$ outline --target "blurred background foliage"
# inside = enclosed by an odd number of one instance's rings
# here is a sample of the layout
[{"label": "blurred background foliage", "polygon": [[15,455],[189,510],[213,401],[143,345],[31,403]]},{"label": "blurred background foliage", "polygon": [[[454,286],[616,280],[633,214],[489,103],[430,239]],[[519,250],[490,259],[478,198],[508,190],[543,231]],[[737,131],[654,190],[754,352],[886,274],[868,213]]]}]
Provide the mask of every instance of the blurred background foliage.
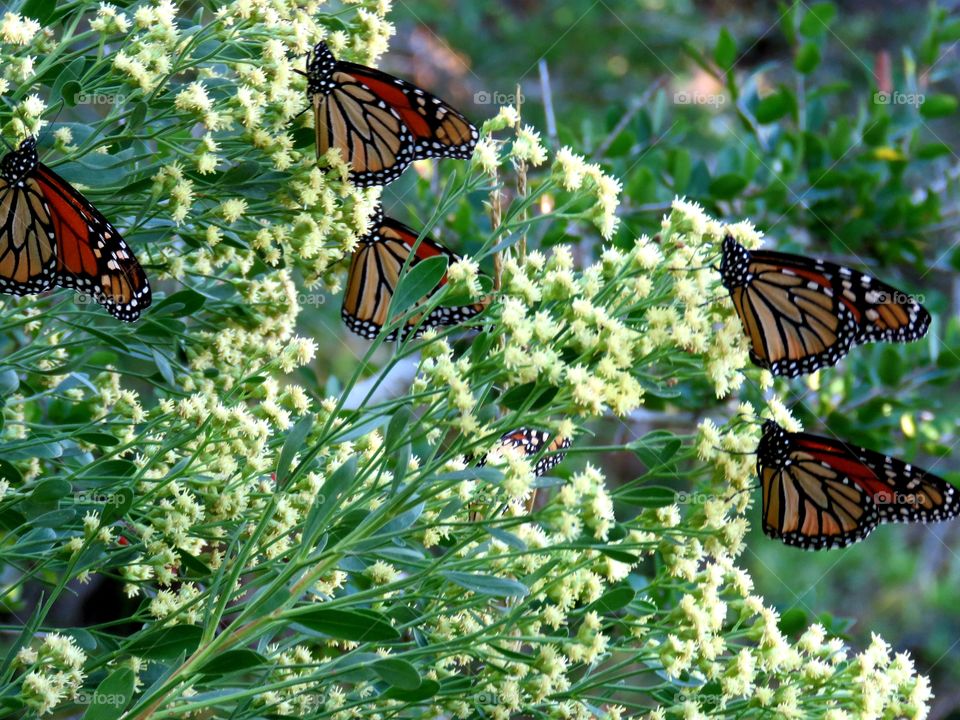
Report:
[{"label": "blurred background foliage", "polygon": [[[960,405],[956,402],[960,365],[960,249],[956,246],[960,218],[957,75],[960,16],[955,3],[932,5],[904,0],[798,3],[580,0],[537,2],[530,0],[396,0],[393,17],[399,32],[382,67],[433,88],[480,121],[521,94],[523,116],[554,146],[574,141],[625,183],[621,243],[641,233],[655,234],[673,196],[688,196],[725,221],[750,219],[778,249],[819,255],[869,270],[921,297],[936,316],[930,335],[915,345],[860,347],[839,367],[805,380],[779,381],[774,389],[801,418],[810,432],[827,433],[913,461],[960,484],[956,451]],[[960,717],[960,619],[955,610],[956,587],[960,584],[960,523],[925,527],[886,526],[852,549],[810,554],[769,541],[755,527],[745,556],[760,592],[781,610],[786,629],[798,631],[815,618],[864,647],[875,631],[915,658],[920,671],[930,674],[936,695],[932,718]],[[731,408],[686,407],[684,387],[673,398],[656,400],[625,423],[608,422],[590,430],[621,441],[659,427],[690,432],[703,415],[729,416]],[[409,175],[388,189],[385,200],[401,219],[415,224],[430,211],[429,177]],[[312,331],[354,345],[343,333],[333,299],[307,315]],[[607,458],[607,476],[627,482],[645,469],[638,459],[619,455]],[[479,218],[457,217],[446,220],[454,248],[470,251],[469,229]],[[352,352],[325,354],[315,372],[322,378],[356,361]],[[593,239],[546,237],[545,242],[574,241],[586,260],[596,253]],[[758,374],[750,373],[742,396],[759,400]]]}]

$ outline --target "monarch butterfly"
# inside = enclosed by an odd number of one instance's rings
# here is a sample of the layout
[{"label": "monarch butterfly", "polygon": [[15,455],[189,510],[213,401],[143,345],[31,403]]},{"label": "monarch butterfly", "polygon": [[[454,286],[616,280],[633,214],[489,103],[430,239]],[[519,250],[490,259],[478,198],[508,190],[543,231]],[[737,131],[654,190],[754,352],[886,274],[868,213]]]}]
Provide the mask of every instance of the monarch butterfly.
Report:
[{"label": "monarch butterfly", "polygon": [[[461,258],[430,238],[423,238],[417,246],[418,233],[404,224],[383,215],[382,210],[378,208],[372,222],[372,230],[362,238],[352,257],[341,312],[341,316],[349,330],[367,339],[375,339],[388,321],[387,314],[401,270],[410,254],[415,252],[407,268],[413,267],[426,258],[445,255],[451,264]],[[454,307],[439,307],[432,310],[426,318],[416,315],[408,319],[403,333],[404,337],[418,324],[421,329],[455,325],[479,314],[490,301],[486,298],[473,304]],[[397,330],[387,335],[386,341],[397,340]],[[444,275],[434,292],[447,282]]]},{"label": "monarch butterfly", "polygon": [[960,515],[960,492],[943,479],[892,457],[835,440],[805,433],[788,432],[776,423],[768,420],[764,424],[758,449],[757,472],[761,482],[764,533],[789,545],[813,550],[847,546],[863,539],[880,523],[942,521]]},{"label": "monarch butterfly", "polygon": [[342,158],[351,166],[351,182],[360,187],[386,184],[396,179],[412,161],[431,157],[469,159],[479,137],[476,127],[461,114],[443,101],[412,84],[372,68],[336,59],[323,41],[317,43],[308,57],[306,69],[307,92],[312,101],[315,117],[316,148],[319,156],[331,148],[339,148]]},{"label": "monarch butterfly", "polygon": [[77,289],[92,296],[117,318],[132,323],[151,302],[151,292],[144,272],[117,230],[74,188],[39,160],[35,138],[27,137],[16,150],[11,150],[0,159],[0,291],[16,295],[40,293],[57,286]]},{"label": "monarch butterfly", "polygon": [[[571,446],[571,440],[567,438],[555,438],[551,441],[550,435],[544,431],[522,427],[501,435],[499,446],[522,448],[524,455],[528,457],[532,457],[544,452],[533,468],[534,475],[538,477],[543,475],[559,464],[565,456],[563,451]],[[477,465],[482,466],[487,462],[485,457]]]},{"label": "monarch butterfly", "polygon": [[752,346],[750,357],[755,364],[776,374],[792,377],[834,365],[856,344],[879,341],[904,342],[916,340],[924,336],[930,324],[930,315],[913,297],[869,276],[835,264],[786,253],[748,250],[728,235],[724,240],[720,274]]}]

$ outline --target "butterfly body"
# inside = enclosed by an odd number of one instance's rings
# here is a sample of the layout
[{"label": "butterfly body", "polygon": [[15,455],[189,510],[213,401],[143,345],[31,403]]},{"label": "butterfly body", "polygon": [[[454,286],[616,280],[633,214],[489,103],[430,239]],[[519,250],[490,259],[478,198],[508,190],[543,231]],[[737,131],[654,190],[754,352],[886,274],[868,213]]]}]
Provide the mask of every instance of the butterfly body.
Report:
[{"label": "butterfly body", "polygon": [[[342,319],[349,330],[367,339],[375,339],[389,320],[387,314],[403,267],[409,257],[408,270],[429,257],[445,256],[451,264],[461,258],[438,243],[425,237],[418,242],[418,232],[401,223],[386,216],[378,208],[369,233],[361,239],[352,256],[341,312]],[[479,314],[486,307],[488,299],[467,305],[451,307],[435,307],[424,319],[420,314],[410,317],[402,333],[404,337],[419,325],[419,332],[432,327],[445,327],[459,324]],[[397,340],[398,333],[395,329],[386,336],[387,341]],[[433,292],[439,290],[446,282],[445,275]]]},{"label": "butterfly body", "polygon": [[909,523],[941,521],[960,515],[960,491],[940,477],[889,456],[829,438],[803,433],[790,433],[772,421],[766,421],[757,451],[757,473],[761,480],[764,534],[793,546],[814,550],[846,546],[861,540],[881,523]]},{"label": "butterfly body", "polygon": [[479,136],[477,129],[460,113],[443,101],[412,84],[372,68],[354,63],[337,60],[324,42],[319,42],[308,57],[306,72],[308,94],[313,103],[318,156],[335,147],[351,168],[351,182],[362,187],[387,184],[398,178],[409,164],[416,160],[437,157],[466,159],[471,156]]},{"label": "butterfly body", "polygon": [[0,161],[0,291],[16,295],[36,294],[57,286],[77,289],[90,295],[116,317],[126,321],[135,321],[151,301],[150,287],[144,272],[119,233],[77,190],[39,160],[35,138],[25,139],[18,148],[7,153]]},{"label": "butterfly body", "polygon": [[911,296],[870,276],[826,261],[771,251],[749,251],[729,236],[724,241],[720,271],[722,283],[728,291],[751,343],[751,361],[775,374],[792,377],[834,365],[855,345],[870,342],[907,342],[923,337],[930,325],[930,314]]}]

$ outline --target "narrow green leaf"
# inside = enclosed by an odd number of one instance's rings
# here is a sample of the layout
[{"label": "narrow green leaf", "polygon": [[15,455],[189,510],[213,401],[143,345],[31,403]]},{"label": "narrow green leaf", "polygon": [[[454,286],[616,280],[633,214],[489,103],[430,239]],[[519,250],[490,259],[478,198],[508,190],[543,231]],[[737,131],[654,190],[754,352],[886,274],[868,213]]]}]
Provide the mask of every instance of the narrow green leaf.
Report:
[{"label": "narrow green leaf", "polygon": [[394,687],[404,690],[415,690],[421,686],[422,679],[414,666],[407,661],[397,658],[386,658],[373,664],[372,669],[382,680]]},{"label": "narrow green leaf", "polygon": [[36,485],[31,493],[31,499],[36,502],[48,502],[57,500],[70,494],[72,487],[69,482],[60,478],[49,478],[40,482]]},{"label": "narrow green leaf", "polygon": [[931,118],[938,118],[947,116],[953,114],[958,109],[958,101],[955,96],[948,94],[937,94],[925,97],[919,107],[920,112],[924,117]]},{"label": "narrow green leaf", "polygon": [[293,611],[286,616],[292,621],[305,627],[333,638],[361,642],[378,642],[400,640],[400,634],[381,613],[369,610],[346,610],[334,608],[314,607],[303,611]]},{"label": "narrow green leaf", "polygon": [[314,414],[308,414],[295,424],[288,434],[280,453],[276,471],[276,481],[278,487],[283,487],[287,481],[291,470],[291,464],[295,456],[304,449],[304,443],[315,422]]},{"label": "narrow green leaf", "polygon": [[733,67],[737,57],[737,48],[736,41],[726,27],[722,27],[714,51],[714,59],[717,64],[722,70],[726,71]]},{"label": "narrow green leaf", "polygon": [[837,12],[836,6],[831,2],[818,2],[809,6],[806,13],[800,22],[799,29],[800,33],[808,37],[812,37],[823,34],[828,31],[832,22],[836,16]]},{"label": "narrow green leaf", "polygon": [[17,373],[11,369],[0,371],[0,396],[8,395],[16,391],[19,386],[19,379]]},{"label": "narrow green leaf", "polygon": [[589,605],[587,609],[595,611],[602,615],[610,614],[627,606],[632,602],[636,595],[635,591],[631,587],[624,585],[613,588],[604,593],[601,597]]},{"label": "narrow green leaf", "polygon": [[242,672],[267,665],[269,662],[267,658],[251,649],[242,648],[225,652],[214,657],[200,667],[197,671],[208,676],[219,676]]},{"label": "narrow green leaf", "polygon": [[419,687],[413,690],[407,690],[397,687],[392,687],[379,697],[396,700],[403,702],[421,702],[429,699],[436,695],[440,689],[440,685],[437,681],[429,679],[424,679],[421,683]]},{"label": "narrow green leaf", "polygon": [[737,173],[728,173],[715,177],[710,184],[710,193],[714,198],[724,200],[733,198],[740,194],[746,187],[748,183],[748,179]]},{"label": "narrow green leaf", "polygon": [[133,637],[132,641],[124,650],[126,655],[133,655],[150,659],[162,660],[175,658],[183,654],[192,654],[198,647],[202,637],[202,629],[188,624],[166,628],[151,627]]},{"label": "narrow green leaf", "polygon": [[794,66],[800,73],[805,75],[810,73],[819,66],[821,59],[821,54],[818,45],[814,42],[810,41],[805,43],[798,52],[794,62]]},{"label": "narrow green leaf", "polygon": [[410,267],[405,275],[400,279],[390,307],[390,319],[412,308],[419,302],[433,293],[440,283],[447,270],[448,260],[447,256],[439,255],[421,261]]},{"label": "narrow green leaf", "polygon": [[122,667],[114,670],[100,683],[94,692],[85,691],[81,690],[77,697],[78,702],[88,701],[89,705],[81,720],[115,720],[120,717],[134,695],[134,684],[135,678],[133,672],[130,668]]},{"label": "narrow green leaf", "polygon": [[490,575],[452,571],[443,571],[442,574],[446,579],[463,588],[476,593],[496,597],[523,597],[529,593],[529,589],[523,584],[515,580],[497,577]]},{"label": "narrow green leaf", "polygon": [[658,486],[640,487],[630,488],[621,493],[614,493],[614,497],[621,502],[643,508],[655,508],[664,507],[673,504],[676,499],[676,492],[670,488]]}]

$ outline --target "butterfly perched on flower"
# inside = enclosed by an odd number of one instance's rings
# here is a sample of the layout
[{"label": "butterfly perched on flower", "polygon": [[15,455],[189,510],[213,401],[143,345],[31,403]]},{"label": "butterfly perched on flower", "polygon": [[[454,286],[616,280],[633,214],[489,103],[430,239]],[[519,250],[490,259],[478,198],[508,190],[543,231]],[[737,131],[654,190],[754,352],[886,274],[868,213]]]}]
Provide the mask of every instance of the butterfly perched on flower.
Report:
[{"label": "butterfly perched on flower", "polygon": [[[521,448],[526,457],[535,457],[543,453],[537,461],[533,469],[534,475],[539,477],[547,473],[561,462],[565,456],[563,451],[571,446],[571,440],[567,438],[553,438],[545,431],[522,427],[503,434],[498,441],[498,446],[505,447]],[[486,458],[482,458],[477,466],[483,466],[486,462]]]},{"label": "butterfly perched on flower", "polygon": [[913,297],[876,279],[843,266],[791,254],[769,251],[750,251],[728,236],[724,239],[720,271],[722,282],[728,291],[751,344],[751,360],[760,367],[768,369],[775,375],[793,377],[836,364],[854,345],[876,341],[905,342],[922,338],[929,328],[930,315]]},{"label": "butterfly perched on flower", "polygon": [[145,273],[118,231],[73,187],[39,160],[35,138],[30,137],[0,158],[0,292],[21,295],[40,293],[57,286],[75,289],[91,296],[117,318],[132,323],[151,303],[151,292]]},{"label": "butterfly perched on flower", "polygon": [[847,546],[863,539],[881,523],[919,523],[945,520],[960,515],[960,491],[940,477],[889,456],[832,439],[800,432],[789,432],[769,419],[764,425],[757,451],[757,472],[761,481],[763,525],[764,533],[789,545],[814,550]]},{"label": "butterfly perched on flower", "polygon": [[360,187],[384,185],[398,178],[407,166],[415,160],[430,158],[470,158],[479,136],[477,128],[459,112],[443,101],[410,83],[372,68],[336,59],[324,41],[317,43],[308,57],[306,66],[307,92],[312,102],[315,115],[316,146],[319,157],[332,148],[339,149],[341,156],[351,169],[351,182]]},{"label": "butterfly perched on flower", "polygon": [[[360,241],[352,257],[341,312],[341,316],[349,330],[367,339],[375,339],[389,321],[387,314],[403,267],[409,256],[408,270],[427,258],[445,256],[450,264],[460,260],[458,256],[440,244],[425,237],[416,243],[420,233],[397,221],[384,215],[378,207],[372,220],[372,229]],[[421,329],[456,325],[479,314],[489,302],[489,297],[463,306],[433,308],[425,318],[416,314],[408,319],[402,334],[404,337],[417,326]],[[386,341],[397,340],[398,333],[394,330],[387,335]],[[445,274],[431,295],[442,287],[447,281]]]}]

